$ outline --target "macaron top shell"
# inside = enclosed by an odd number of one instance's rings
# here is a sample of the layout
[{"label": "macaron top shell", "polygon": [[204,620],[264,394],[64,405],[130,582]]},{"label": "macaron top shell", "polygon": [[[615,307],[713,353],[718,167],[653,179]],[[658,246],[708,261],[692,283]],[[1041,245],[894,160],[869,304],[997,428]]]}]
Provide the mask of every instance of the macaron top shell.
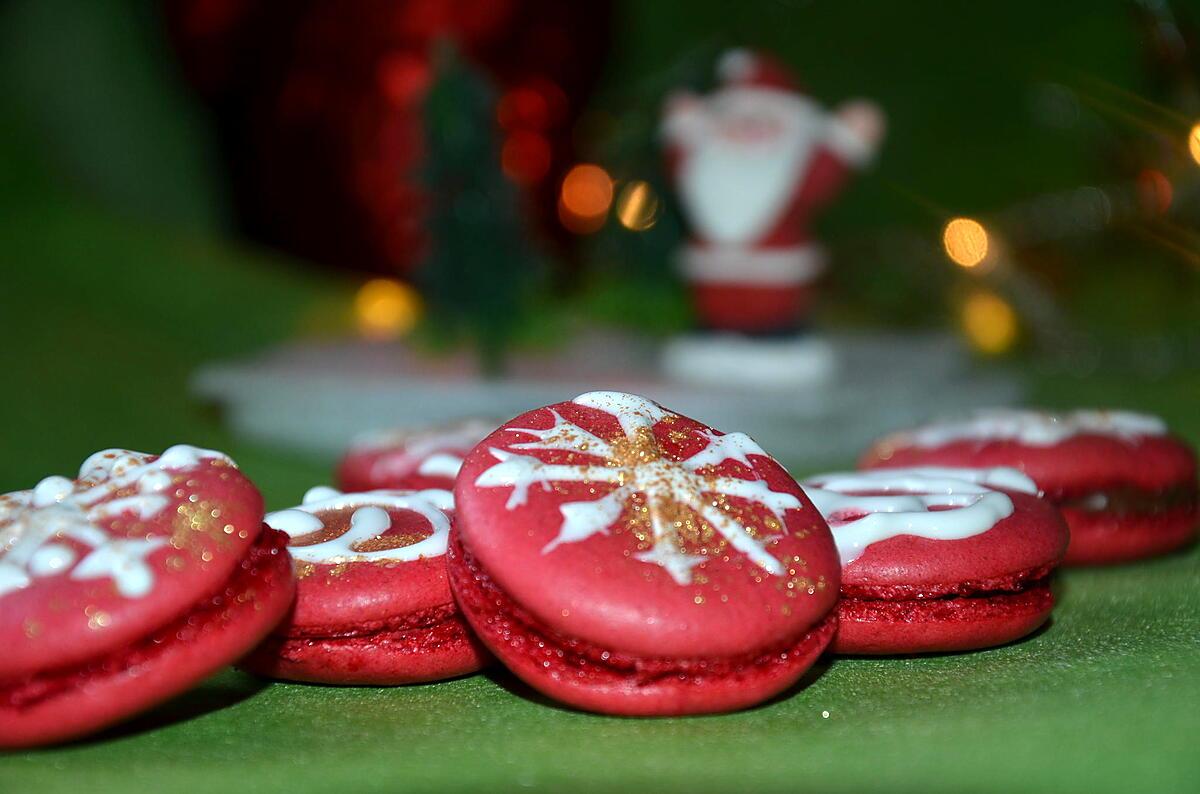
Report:
[{"label": "macaron top shell", "polygon": [[1168,433],[1164,422],[1152,416],[1118,411],[1077,411],[1059,414],[1028,410],[993,409],[979,412],[966,419],[937,422],[887,436],[874,444],[860,462],[864,468],[934,465],[973,467],[1012,466],[1027,473],[1047,496],[1054,498],[1077,496],[1101,490],[1126,487],[1154,491],[1196,483],[1196,458],[1189,446]]},{"label": "macaron top shell", "polygon": [[300,506],[268,514],[263,522],[292,536],[289,547],[297,573],[297,599],[287,631],[318,633],[351,627],[366,627],[453,603],[443,560],[452,519],[453,496],[446,490],[402,491],[382,490],[344,494],[328,487],[311,488]]},{"label": "macaron top shell", "polygon": [[837,599],[840,564],[826,524],[788,473],[744,433],[722,434],[637,396],[614,392],[595,392],[521,415],[498,429],[467,456],[456,485],[458,527],[464,545],[494,582],[533,617],[563,636],[639,657],[704,658],[735,656],[792,642],[827,613]]},{"label": "macaron top shell", "polygon": [[397,429],[364,434],[354,442],[338,466],[338,481],[347,490],[367,490],[379,488],[401,488],[410,489],[452,487],[464,455],[496,427],[499,421],[479,419],[469,419],[459,422],[420,429]]},{"label": "macaron top shell", "polygon": [[261,531],[262,501],[259,492],[228,457],[220,453],[179,444],[157,456],[117,449],[98,452],[83,463],[77,478],[47,477],[33,489],[0,496],[0,648],[0,681],[49,667],[65,667],[111,652],[144,637],[221,588]]},{"label": "macaron top shell", "polygon": [[822,475],[804,481],[804,489],[828,520],[843,559],[842,587],[880,587],[900,585],[947,585],[999,578],[1056,564],[1064,557],[1069,531],[1055,508],[1037,497],[1034,482],[1014,468],[972,469],[918,467]]}]

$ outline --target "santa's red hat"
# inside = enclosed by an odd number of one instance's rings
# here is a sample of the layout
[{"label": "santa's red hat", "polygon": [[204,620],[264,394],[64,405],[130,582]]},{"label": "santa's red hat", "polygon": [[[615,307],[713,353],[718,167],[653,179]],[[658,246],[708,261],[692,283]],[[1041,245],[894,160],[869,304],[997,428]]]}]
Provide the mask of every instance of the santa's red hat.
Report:
[{"label": "santa's red hat", "polygon": [[720,58],[717,64],[717,74],[723,84],[729,87],[739,87],[776,90],[794,93],[800,92],[800,85],[791,70],[774,57],[747,49],[740,48],[727,51]]}]

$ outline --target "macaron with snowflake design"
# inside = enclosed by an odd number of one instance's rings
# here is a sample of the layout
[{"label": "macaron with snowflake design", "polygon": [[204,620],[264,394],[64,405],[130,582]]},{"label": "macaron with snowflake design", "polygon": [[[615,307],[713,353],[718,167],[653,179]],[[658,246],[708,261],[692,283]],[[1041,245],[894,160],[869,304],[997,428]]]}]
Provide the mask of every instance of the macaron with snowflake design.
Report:
[{"label": "macaron with snowflake design", "polygon": [[86,735],[142,711],[185,690],[249,650],[285,615],[295,591],[285,535],[262,527],[262,500],[256,488],[223,453],[180,445],[157,456],[124,450],[105,450],[86,459],[76,478],[46,477],[31,490],[0,495],[0,661],[0,747],[21,747],[52,743]]},{"label": "macaron with snowflake design", "polygon": [[841,565],[826,523],[785,470],[744,433],[723,434],[643,398],[618,392],[594,392],[529,412],[501,426],[467,456],[456,485],[457,523],[451,534],[449,570],[457,600],[472,627],[496,657],[521,679],[547,696],[580,709],[623,715],[671,715],[726,711],[759,703],[791,687],[831,641]]},{"label": "macaron with snowflake design", "polygon": [[469,419],[459,422],[420,429],[398,429],[372,432],[357,438],[338,464],[336,478],[340,487],[347,491],[366,491],[380,489],[452,489],[464,456],[480,441],[497,427],[498,421],[479,419]]},{"label": "macaron with snowflake design", "polygon": [[960,420],[941,421],[891,435],[874,444],[861,461],[863,468],[920,466],[925,465],[982,467],[1009,466],[1020,469],[1036,482],[1044,497],[1058,507],[1072,530],[1066,560],[1068,564],[1114,563],[1167,553],[1193,542],[1200,519],[1195,451],[1185,442],[1169,433],[1166,424],[1157,417],[1123,411],[1077,410],[1058,414],[1032,410],[989,409]]},{"label": "macaron with snowflake design", "polygon": [[460,616],[447,579],[445,555],[453,514],[453,495],[446,490],[342,492],[320,486],[309,491],[300,506],[267,514],[265,524],[289,534],[298,579],[295,609],[241,665],[260,675],[288,680],[345,685],[397,685],[446,679],[480,670],[489,657]]},{"label": "macaron with snowflake design", "polygon": [[1004,644],[1032,633],[1049,618],[1054,604],[1049,578],[1064,556],[1068,539],[1067,527],[1054,507],[1038,498],[1036,484],[1017,469],[1000,467],[987,469],[920,467],[916,468],[818,475],[801,483],[804,490],[829,523],[842,561],[841,598],[837,606],[838,630],[831,649],[842,654],[903,654],[971,650]]}]

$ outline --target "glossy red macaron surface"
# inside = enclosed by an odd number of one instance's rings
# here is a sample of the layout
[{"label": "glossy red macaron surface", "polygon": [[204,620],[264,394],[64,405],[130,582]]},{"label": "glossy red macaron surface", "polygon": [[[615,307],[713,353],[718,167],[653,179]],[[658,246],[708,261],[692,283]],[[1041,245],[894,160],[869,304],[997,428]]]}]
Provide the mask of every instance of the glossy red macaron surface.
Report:
[{"label": "glossy red macaron surface", "polygon": [[98,452],[85,461],[76,480],[49,476],[32,490],[0,496],[0,646],[0,681],[52,666],[66,666],[116,650],[173,619],[227,580],[261,530],[262,502],[258,491],[223,454],[179,445],[158,456],[121,450]]},{"label": "glossy red macaron surface", "polygon": [[1016,574],[1059,564],[1069,541],[1067,527],[1055,508],[1038,497],[1034,482],[1016,470],[1002,467],[987,469],[916,467],[814,476],[804,481],[805,490],[828,520],[843,560],[842,592],[855,594],[909,588],[926,593],[953,592],[963,583],[999,582]]},{"label": "glossy red macaron surface", "polygon": [[860,462],[864,468],[890,468],[916,465],[985,466],[1013,466],[1035,480],[1043,496],[1060,508],[1072,531],[1066,559],[1067,564],[1098,564],[1118,562],[1165,553],[1189,543],[1195,536],[1200,517],[1200,494],[1195,453],[1186,443],[1168,433],[1165,423],[1155,417],[1122,411],[1075,411],[1059,414],[1027,410],[991,409],[962,420],[943,421],[888,436],[873,445]]},{"label": "glossy red macaron surface", "polygon": [[967,419],[938,422],[887,436],[875,443],[862,459],[863,468],[921,466],[1016,467],[1032,478],[1047,497],[1074,496],[1123,485],[1152,492],[1196,481],[1196,458],[1189,446],[1167,432],[1166,424],[1154,417],[1122,411],[1077,411],[1058,414],[1032,410],[992,409],[978,412]]},{"label": "glossy red macaron surface", "polygon": [[614,392],[597,392],[529,412],[504,425],[468,454],[455,488],[460,542],[494,585],[548,632],[635,657],[678,658],[733,657],[794,643],[826,616],[836,599],[840,566],[826,525],[788,473],[743,433],[723,434],[641,398]]},{"label": "glossy red macaron surface", "polygon": [[340,487],[350,493],[382,489],[451,489],[463,458],[474,446],[494,429],[498,423],[490,420],[470,419],[459,422],[420,429],[401,429],[365,434],[353,444],[338,464],[337,479]]},{"label": "glossy red macaron surface", "polygon": [[919,467],[821,475],[805,480],[805,490],[830,523],[843,563],[838,632],[832,647],[838,653],[915,653],[965,650],[1002,644],[1030,633],[1047,619],[1054,604],[1046,579],[1064,557],[1069,530],[1055,508],[1038,497],[1034,481],[1012,468],[982,469]]},{"label": "glossy red macaron surface", "polygon": [[13,653],[5,654],[0,681],[0,746],[32,746],[84,735],[148,708],[182,691],[245,653],[283,616],[293,597],[291,566],[281,534],[261,528],[261,498],[254,487],[222,453],[180,445],[157,456],[121,450],[99,452],[84,462],[78,479],[47,477],[36,488],[0,498],[0,634]]},{"label": "glossy red macaron surface", "polygon": [[446,575],[445,549],[453,515],[453,497],[448,491],[434,489],[418,491],[380,490],[347,494],[326,488],[313,488],[299,507],[267,514],[265,524],[289,534],[297,575],[297,598],[291,615],[273,631],[273,636],[245,662],[248,669],[285,678],[330,683],[408,683],[459,675],[479,669],[485,658],[460,619]]}]

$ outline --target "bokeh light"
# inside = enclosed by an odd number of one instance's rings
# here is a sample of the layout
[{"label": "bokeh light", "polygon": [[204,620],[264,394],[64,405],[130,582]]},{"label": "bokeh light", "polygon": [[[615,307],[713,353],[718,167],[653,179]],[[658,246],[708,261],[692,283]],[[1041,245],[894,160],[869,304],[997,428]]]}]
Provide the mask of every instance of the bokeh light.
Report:
[{"label": "bokeh light", "polygon": [[529,185],[540,181],[547,173],[550,167],[552,158],[550,144],[544,136],[538,133],[521,130],[511,133],[504,142],[501,153],[501,164],[503,173],[512,181],[520,185]]},{"label": "bokeh light", "polygon": [[984,290],[978,290],[968,295],[962,306],[960,319],[963,332],[972,348],[984,354],[997,355],[1009,351],[1016,342],[1018,335],[1018,319],[1015,311],[1004,299],[992,292]]},{"label": "bokeh light", "polygon": [[661,202],[651,186],[646,181],[631,181],[622,188],[616,202],[616,216],[621,225],[632,231],[644,231],[653,227],[657,222],[661,206]]},{"label": "bokeh light", "polygon": [[1189,133],[1188,142],[1189,153],[1195,162],[1200,166],[1200,122],[1196,122],[1192,127]]},{"label": "bokeh light", "polygon": [[388,340],[407,334],[414,328],[421,314],[421,298],[413,288],[396,280],[379,278],[368,281],[359,290],[354,299],[354,310],[357,328],[364,337],[374,340]]},{"label": "bokeh light", "polygon": [[559,218],[568,230],[582,234],[591,233],[602,227],[613,200],[613,180],[603,168],[592,164],[581,164],[573,167],[563,180],[559,203]]},{"label": "bokeh light", "polygon": [[1138,196],[1143,207],[1147,212],[1154,214],[1165,214],[1169,209],[1173,200],[1173,187],[1167,176],[1157,169],[1147,168],[1139,173],[1137,179]]},{"label": "bokeh light", "polygon": [[979,222],[969,218],[960,217],[953,219],[947,223],[943,232],[943,243],[946,253],[953,262],[965,268],[973,268],[985,260],[988,254],[989,246],[988,235],[984,227]]}]

